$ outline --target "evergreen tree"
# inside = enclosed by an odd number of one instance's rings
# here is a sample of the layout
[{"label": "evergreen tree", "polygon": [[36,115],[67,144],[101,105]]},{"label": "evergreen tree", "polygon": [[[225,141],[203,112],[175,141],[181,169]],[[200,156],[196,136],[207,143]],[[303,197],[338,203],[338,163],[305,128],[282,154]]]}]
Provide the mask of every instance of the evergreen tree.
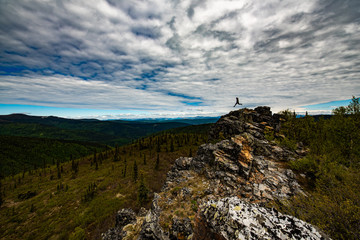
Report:
[{"label": "evergreen tree", "polygon": [[143,163],[144,165],[148,164],[146,162],[146,154],[144,154]]},{"label": "evergreen tree", "polygon": [[0,208],[3,202],[3,197],[2,184],[0,179]]},{"label": "evergreen tree", "polygon": [[101,165],[103,160],[103,156],[102,152],[100,152],[99,157],[100,165]]},{"label": "evergreen tree", "polygon": [[96,149],[94,152],[93,161],[95,165],[95,170],[98,170],[98,166],[97,157]]},{"label": "evergreen tree", "polygon": [[31,203],[30,212],[31,213],[35,212],[35,208],[33,203],[32,205]]},{"label": "evergreen tree", "polygon": [[159,154],[157,154],[157,157],[155,166],[155,170],[159,170],[159,163],[160,159],[159,158]]},{"label": "evergreen tree", "polygon": [[61,177],[61,173],[60,164],[59,160],[57,160],[57,176],[59,180]]},{"label": "evergreen tree", "polygon": [[170,147],[170,152],[174,152],[174,147],[173,138],[171,138]]},{"label": "evergreen tree", "polygon": [[124,166],[123,175],[124,179],[126,177],[127,165],[127,161],[125,157],[124,162]]},{"label": "evergreen tree", "polygon": [[75,178],[75,176],[78,172],[79,168],[79,162],[74,160],[75,159],[72,159],[71,164],[72,164],[71,168],[73,173],[73,177]]},{"label": "evergreen tree", "polygon": [[138,169],[137,164],[135,159],[133,167],[133,178],[134,182],[136,182],[138,177]]},{"label": "evergreen tree", "polygon": [[76,172],[75,171],[75,163],[74,159],[71,158],[71,165],[72,171]]},{"label": "evergreen tree", "polygon": [[149,191],[146,186],[144,182],[143,174],[141,174],[140,179],[140,183],[138,189],[138,200],[141,206],[142,205],[148,200],[148,193]]},{"label": "evergreen tree", "polygon": [[115,151],[115,152],[113,160],[115,162],[119,161],[119,155],[118,157],[119,153],[119,150],[117,145],[116,144]]},{"label": "evergreen tree", "polygon": [[96,150],[94,152],[93,161],[96,165],[97,159],[97,155]]},{"label": "evergreen tree", "polygon": [[161,148],[159,138],[157,140],[157,152],[160,152],[161,150]]}]

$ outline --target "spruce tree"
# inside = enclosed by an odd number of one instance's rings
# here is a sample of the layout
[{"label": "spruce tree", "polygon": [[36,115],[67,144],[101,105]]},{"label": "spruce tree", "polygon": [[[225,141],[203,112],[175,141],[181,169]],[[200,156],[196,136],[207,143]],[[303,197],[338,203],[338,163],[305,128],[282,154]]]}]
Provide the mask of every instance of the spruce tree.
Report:
[{"label": "spruce tree", "polygon": [[174,152],[174,145],[173,140],[171,137],[170,148],[170,152]]},{"label": "spruce tree", "polygon": [[57,160],[57,175],[59,180],[61,177],[61,173],[60,164],[59,160]]},{"label": "spruce tree", "polygon": [[95,170],[98,170],[98,166],[97,157],[96,149],[94,152],[93,161],[95,164]]},{"label": "spruce tree", "polygon": [[138,170],[136,160],[134,161],[133,170],[133,178],[134,182],[136,182],[138,177]]},{"label": "spruce tree", "polygon": [[143,174],[141,174],[140,179],[140,183],[138,189],[138,200],[140,204],[141,205],[142,205],[147,201],[148,197],[148,193],[149,191],[146,186],[144,182]]},{"label": "spruce tree", "polygon": [[70,159],[71,157],[71,165],[72,171],[76,172],[75,171],[75,163],[74,158],[73,160],[71,156]]},{"label": "spruce tree", "polygon": [[1,180],[0,181],[0,208],[3,202],[3,194]]},{"label": "spruce tree", "polygon": [[159,139],[157,139],[157,152],[160,152],[161,150],[161,148]]},{"label": "spruce tree", "polygon": [[159,170],[159,163],[160,159],[159,158],[159,154],[157,154],[157,157],[155,166],[155,170]]},{"label": "spruce tree", "polygon": [[125,179],[126,175],[127,165],[127,161],[125,157],[124,161],[124,165],[123,176]]},{"label": "spruce tree", "polygon": [[102,164],[103,159],[103,155],[100,151],[99,157],[100,165]]},{"label": "spruce tree", "polygon": [[94,151],[93,162],[96,163],[97,161],[97,157],[96,150]]},{"label": "spruce tree", "polygon": [[115,149],[115,153],[114,156],[113,161],[116,162],[120,159],[118,158],[119,152],[119,150],[117,145],[116,145]]}]

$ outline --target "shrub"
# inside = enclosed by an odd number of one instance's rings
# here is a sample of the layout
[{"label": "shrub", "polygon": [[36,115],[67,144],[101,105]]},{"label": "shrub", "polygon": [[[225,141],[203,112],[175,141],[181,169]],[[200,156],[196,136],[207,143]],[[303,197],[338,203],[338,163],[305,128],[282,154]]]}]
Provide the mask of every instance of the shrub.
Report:
[{"label": "shrub", "polygon": [[74,231],[75,232],[72,232],[69,238],[69,240],[84,240],[85,238],[85,232],[82,228],[78,227],[76,227]]}]

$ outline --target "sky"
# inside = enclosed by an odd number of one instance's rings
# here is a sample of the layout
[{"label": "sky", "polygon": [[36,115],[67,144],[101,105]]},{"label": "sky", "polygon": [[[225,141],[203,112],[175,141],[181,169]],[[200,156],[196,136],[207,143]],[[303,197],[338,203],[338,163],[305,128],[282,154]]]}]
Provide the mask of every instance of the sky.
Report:
[{"label": "sky", "polygon": [[237,96],[243,107],[270,106],[273,112],[289,109],[299,112],[320,113],[330,113],[332,108],[348,103],[352,96],[360,97],[360,0],[228,0],[117,0],[0,0],[0,114],[25,113],[32,115],[54,115],[63,117],[108,119],[125,118],[159,118],[209,116],[220,116],[240,107],[233,107]]}]

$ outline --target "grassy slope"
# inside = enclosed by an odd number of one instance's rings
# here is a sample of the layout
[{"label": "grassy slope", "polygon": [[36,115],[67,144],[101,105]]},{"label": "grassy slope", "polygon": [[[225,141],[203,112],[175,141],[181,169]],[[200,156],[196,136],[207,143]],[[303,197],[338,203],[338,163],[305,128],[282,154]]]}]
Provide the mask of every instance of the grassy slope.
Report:
[{"label": "grassy slope", "polygon": [[[117,210],[124,207],[131,207],[136,210],[141,207],[137,200],[137,189],[140,181],[135,183],[133,179],[133,166],[136,159],[139,175],[144,174],[145,183],[151,193],[159,191],[165,180],[166,174],[177,157],[189,155],[190,149],[194,154],[198,146],[206,140],[206,136],[202,135],[184,134],[179,133],[175,135],[168,134],[152,137],[150,146],[150,138],[142,139],[141,150],[139,143],[118,148],[121,161],[113,162],[114,150],[109,151],[104,155],[106,159],[100,165],[97,171],[94,163],[91,166],[92,156],[80,160],[79,171],[74,179],[70,162],[61,164],[63,172],[58,180],[56,166],[50,167],[36,171],[31,174],[27,172],[23,178],[21,173],[13,178],[9,177],[2,181],[2,188],[5,193],[5,201],[0,210],[0,233],[1,239],[68,239],[77,226],[78,231],[84,230],[88,239],[99,239],[101,233],[114,224],[114,215]],[[95,196],[91,201],[82,201],[88,188],[93,183],[97,184]],[[26,200],[18,200],[18,194],[36,190],[37,196]],[[156,158],[159,153],[160,165],[159,170],[154,169]],[[174,144],[174,152],[170,152],[170,144],[172,140]],[[127,167],[126,176],[123,176],[125,163],[125,158]],[[148,163],[144,166],[144,154]],[[158,142],[161,149],[158,149]],[[145,206],[149,205],[148,201]]]}]

